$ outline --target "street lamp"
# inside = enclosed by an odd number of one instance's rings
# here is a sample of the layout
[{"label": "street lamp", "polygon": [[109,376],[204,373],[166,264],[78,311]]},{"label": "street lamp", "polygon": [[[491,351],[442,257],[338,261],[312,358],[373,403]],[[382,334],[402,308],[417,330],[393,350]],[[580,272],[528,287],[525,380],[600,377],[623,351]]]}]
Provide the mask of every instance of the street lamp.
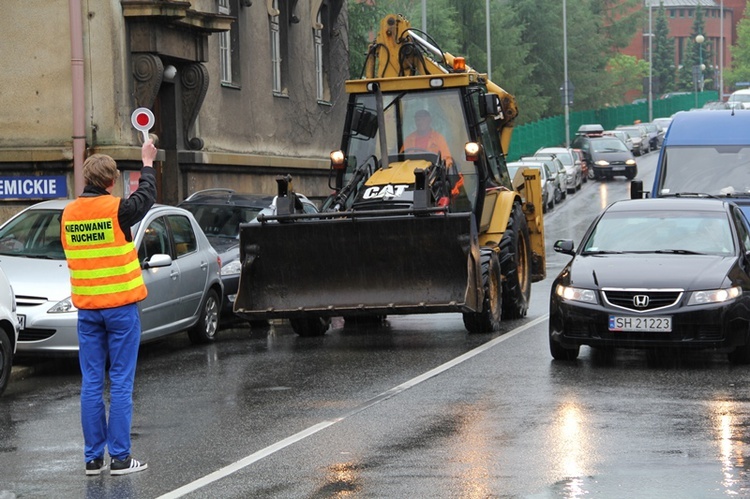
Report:
[{"label": "street lamp", "polygon": [[705,37],[701,34],[699,34],[695,37],[695,41],[699,47],[699,54],[700,76],[699,82],[700,84],[700,91],[703,92],[704,88],[704,77],[705,65],[703,64],[702,53],[702,45],[705,41]]},{"label": "street lamp", "polygon": [[697,94],[699,87],[701,92],[703,91],[703,72],[705,68],[703,64],[702,57],[702,44],[705,40],[705,37],[701,34],[697,34],[694,40],[699,46],[699,64],[693,66],[692,74],[693,72],[694,91],[695,107],[699,106],[698,105],[698,101]]}]

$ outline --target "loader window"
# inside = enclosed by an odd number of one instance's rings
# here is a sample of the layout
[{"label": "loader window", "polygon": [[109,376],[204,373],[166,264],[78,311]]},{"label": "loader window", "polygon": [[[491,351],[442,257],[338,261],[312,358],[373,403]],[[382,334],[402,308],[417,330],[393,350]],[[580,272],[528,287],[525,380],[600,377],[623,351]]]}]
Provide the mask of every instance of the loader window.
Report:
[{"label": "loader window", "polygon": [[[407,149],[412,149],[413,153],[440,153],[441,157],[453,163],[452,174],[457,194],[454,199],[454,209],[461,211],[471,211],[476,200],[477,182],[475,164],[465,161],[464,146],[470,139],[463,99],[458,89],[442,89],[436,90],[392,92],[383,95],[383,102],[385,130],[379,130],[377,121],[368,119],[367,112],[376,117],[377,106],[374,94],[357,94],[350,104],[359,110],[352,115],[346,135],[345,153],[348,158],[347,175],[353,175],[356,169],[365,163],[377,161],[376,169],[382,165],[380,134],[385,132],[387,156],[397,158],[399,154],[408,154]],[[416,116],[418,112],[422,121],[426,112],[429,116],[429,124],[433,137],[442,136],[439,147],[436,140],[407,138],[417,132]],[[368,121],[370,126],[363,126]]]}]

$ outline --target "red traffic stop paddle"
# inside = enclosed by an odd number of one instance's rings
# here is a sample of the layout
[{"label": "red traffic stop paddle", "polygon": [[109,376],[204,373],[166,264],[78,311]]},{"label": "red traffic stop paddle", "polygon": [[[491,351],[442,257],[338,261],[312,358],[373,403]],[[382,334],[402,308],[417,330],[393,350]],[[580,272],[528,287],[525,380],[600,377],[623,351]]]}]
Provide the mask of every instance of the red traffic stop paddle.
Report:
[{"label": "red traffic stop paddle", "polygon": [[153,127],[155,119],[151,110],[144,107],[136,108],[131,116],[131,122],[134,128],[142,133],[144,143],[149,140],[149,130]]}]

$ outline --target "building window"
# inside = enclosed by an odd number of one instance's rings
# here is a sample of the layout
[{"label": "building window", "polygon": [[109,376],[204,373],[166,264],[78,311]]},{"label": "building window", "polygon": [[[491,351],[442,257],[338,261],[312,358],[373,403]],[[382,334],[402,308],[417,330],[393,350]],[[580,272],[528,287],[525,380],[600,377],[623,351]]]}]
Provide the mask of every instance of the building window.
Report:
[{"label": "building window", "polygon": [[685,16],[685,10],[683,9],[679,9],[679,16],[680,18],[684,18]]},{"label": "building window", "polygon": [[272,91],[275,96],[287,96],[286,79],[288,72],[288,63],[287,59],[288,51],[288,24],[290,7],[287,2],[281,2],[278,0],[272,0],[269,11],[271,56],[272,70]]},{"label": "building window", "polygon": [[272,91],[275,93],[281,93],[281,65],[280,42],[280,33],[279,18],[276,0],[274,0],[273,7],[276,9],[277,15],[270,17],[271,52],[272,72]]},{"label": "building window", "polygon": [[[317,29],[317,26],[313,31],[316,77],[317,99],[319,101],[324,101],[324,79],[323,56],[323,52],[322,29]],[[320,22],[320,15],[318,15],[318,26]]]},{"label": "building window", "polygon": [[693,9],[688,9],[688,17],[691,18],[693,17],[694,11]]},{"label": "building window", "polygon": [[670,8],[669,13],[670,18],[675,18],[676,14],[676,9],[671,9]]},{"label": "building window", "polygon": [[[221,84],[224,86],[239,86],[240,81],[239,76],[240,72],[239,55],[239,29],[238,22],[235,20],[231,25],[230,30],[219,33],[219,56],[221,75]],[[238,9],[238,0],[218,0],[218,13],[226,16],[237,15]]]}]

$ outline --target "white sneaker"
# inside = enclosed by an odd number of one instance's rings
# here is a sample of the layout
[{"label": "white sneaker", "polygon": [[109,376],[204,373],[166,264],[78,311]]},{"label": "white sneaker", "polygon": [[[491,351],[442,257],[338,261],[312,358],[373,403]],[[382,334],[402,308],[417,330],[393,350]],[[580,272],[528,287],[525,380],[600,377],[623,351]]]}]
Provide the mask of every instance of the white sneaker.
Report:
[{"label": "white sneaker", "polygon": [[122,475],[142,471],[148,468],[147,463],[139,461],[129,456],[124,460],[120,460],[113,458],[110,465],[111,475]]}]

